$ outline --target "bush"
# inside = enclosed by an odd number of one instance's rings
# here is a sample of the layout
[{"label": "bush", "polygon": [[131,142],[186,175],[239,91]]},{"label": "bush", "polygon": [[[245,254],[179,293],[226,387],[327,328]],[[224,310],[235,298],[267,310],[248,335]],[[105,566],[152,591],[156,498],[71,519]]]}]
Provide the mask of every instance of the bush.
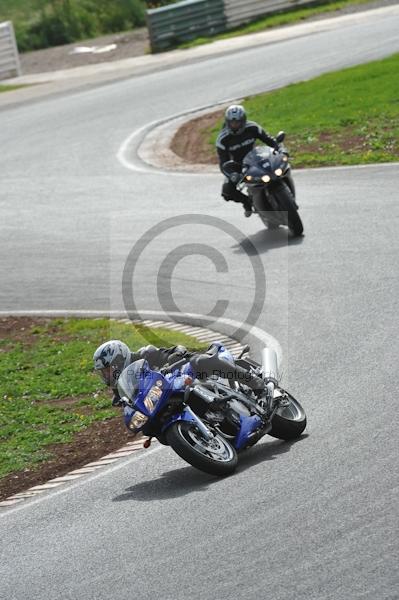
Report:
[{"label": "bush", "polygon": [[146,8],[151,9],[157,8],[170,4],[177,2],[179,0],[145,0]]},{"label": "bush", "polygon": [[24,51],[65,44],[100,35],[134,28],[145,24],[145,8],[142,0],[115,0],[111,2],[107,0],[41,0],[39,11],[31,24],[19,23],[16,29],[17,40],[20,51]]},{"label": "bush", "polygon": [[95,3],[96,10],[98,11],[98,20],[101,31],[105,33],[121,31],[145,25],[145,6],[138,0],[118,0],[110,3],[108,0],[100,0]]}]

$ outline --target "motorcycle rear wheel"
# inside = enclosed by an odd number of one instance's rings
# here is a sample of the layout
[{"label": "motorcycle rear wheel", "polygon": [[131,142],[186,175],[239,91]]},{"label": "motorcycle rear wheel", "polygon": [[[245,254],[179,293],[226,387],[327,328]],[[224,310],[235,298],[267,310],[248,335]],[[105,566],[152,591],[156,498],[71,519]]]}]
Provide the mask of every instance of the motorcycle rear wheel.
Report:
[{"label": "motorcycle rear wheel", "polygon": [[196,468],[207,473],[218,476],[230,475],[236,468],[238,459],[236,451],[232,445],[224,438],[217,433],[212,440],[208,440],[202,436],[194,422],[180,421],[173,423],[166,433],[166,438],[168,443],[179,456]]},{"label": "motorcycle rear wheel", "polygon": [[305,412],[300,403],[291,395],[285,391],[289,404],[279,408],[272,421],[272,428],[269,434],[270,436],[288,441],[298,438],[306,428],[307,420]]}]

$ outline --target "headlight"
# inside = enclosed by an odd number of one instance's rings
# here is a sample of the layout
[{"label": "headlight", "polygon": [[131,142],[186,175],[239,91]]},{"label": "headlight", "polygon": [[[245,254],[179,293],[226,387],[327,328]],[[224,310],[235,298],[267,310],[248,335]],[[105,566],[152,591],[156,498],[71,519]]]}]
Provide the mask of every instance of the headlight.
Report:
[{"label": "headlight", "polygon": [[284,162],[288,162],[288,158],[285,154],[282,158],[282,159]]},{"label": "headlight", "polygon": [[248,175],[244,178],[248,181],[250,181],[254,178],[250,175]]},{"label": "headlight", "polygon": [[148,417],[146,416],[142,413],[136,410],[128,425],[129,430],[135,430],[140,428],[148,421]]},{"label": "headlight", "polygon": [[281,176],[283,172],[281,168],[279,168],[275,170],[275,175],[277,176]]},{"label": "headlight", "polygon": [[271,179],[269,175],[265,175],[261,177],[261,179],[264,183],[268,183],[270,180]]}]

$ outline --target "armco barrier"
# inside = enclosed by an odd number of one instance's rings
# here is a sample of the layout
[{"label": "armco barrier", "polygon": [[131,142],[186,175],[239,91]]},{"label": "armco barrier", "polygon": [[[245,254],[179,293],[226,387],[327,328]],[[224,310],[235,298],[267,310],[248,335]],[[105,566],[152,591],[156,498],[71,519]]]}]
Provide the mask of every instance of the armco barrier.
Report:
[{"label": "armco barrier", "polygon": [[226,30],[226,20],[224,12],[224,4],[223,0],[184,0],[184,1],[165,6],[160,8],[147,11],[147,21],[149,32],[152,51],[156,52],[185,41],[189,41],[198,37],[216,34]]},{"label": "armco barrier", "polygon": [[157,52],[185,41],[189,41],[198,37],[213,35],[236,27],[268,14],[292,9],[298,6],[320,3],[321,0],[185,0],[159,8],[147,10],[147,21],[152,51]]},{"label": "armco barrier", "polygon": [[224,7],[226,19],[227,29],[233,28],[260,17],[268,14],[286,10],[293,9],[297,6],[306,5],[310,5],[316,3],[320,3],[320,0],[233,0],[224,0]]},{"label": "armco barrier", "polygon": [[21,75],[20,74],[20,67],[19,56],[12,22],[7,21],[7,22],[0,23],[0,80]]}]

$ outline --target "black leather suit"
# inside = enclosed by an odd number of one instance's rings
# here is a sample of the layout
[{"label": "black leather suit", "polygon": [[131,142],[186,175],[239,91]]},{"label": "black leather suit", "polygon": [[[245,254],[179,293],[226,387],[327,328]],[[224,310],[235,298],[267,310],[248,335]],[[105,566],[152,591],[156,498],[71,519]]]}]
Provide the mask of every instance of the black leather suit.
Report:
[{"label": "black leather suit", "polygon": [[[278,142],[272,137],[259,125],[253,121],[247,121],[245,126],[242,132],[234,134],[225,126],[220,132],[216,141],[216,147],[221,171],[223,172],[223,164],[232,159],[241,165],[243,160],[247,153],[253,149],[257,140],[259,140],[271,147],[278,149]],[[236,185],[226,177],[222,187],[222,197],[226,200],[232,200],[243,203],[246,210],[250,209],[251,205],[246,195],[237,190]]]}]

